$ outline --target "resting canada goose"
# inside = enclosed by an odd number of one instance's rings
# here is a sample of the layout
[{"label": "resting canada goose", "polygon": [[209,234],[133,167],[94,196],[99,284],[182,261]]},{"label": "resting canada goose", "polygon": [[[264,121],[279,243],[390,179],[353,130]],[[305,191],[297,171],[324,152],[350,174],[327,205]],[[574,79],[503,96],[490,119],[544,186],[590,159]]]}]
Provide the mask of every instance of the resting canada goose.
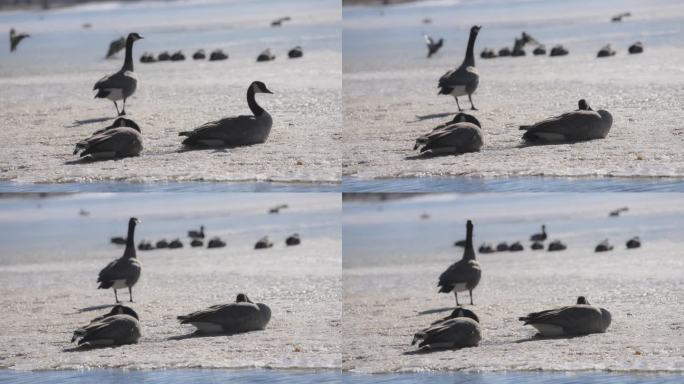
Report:
[{"label": "resting canada goose", "polygon": [[607,44],[607,45],[603,47],[598,51],[597,56],[598,58],[605,57],[614,56],[616,52],[615,51],[610,44]]},{"label": "resting canada goose", "polygon": [[269,248],[273,247],[273,243],[271,241],[268,236],[264,236],[255,243],[254,249],[262,249]]},{"label": "resting canada goose", "polygon": [[527,54],[526,53],[523,48],[525,44],[523,40],[519,39],[515,39],[515,42],[514,47],[511,53],[511,56],[514,57],[524,56]]},{"label": "resting canada goose", "polygon": [[537,233],[530,236],[530,240],[533,241],[545,241],[547,238],[547,234],[545,230],[545,225],[542,225],[542,229],[541,233]]},{"label": "resting canada goose", "polygon": [[167,52],[169,51],[164,51],[158,55],[158,61],[170,61],[171,59],[171,55]]},{"label": "resting canada goose", "polygon": [[210,240],[209,240],[207,248],[221,248],[226,246],[226,243],[223,241],[218,237],[215,237]]},{"label": "resting canada goose", "polygon": [[191,313],[187,315],[177,317],[181,324],[191,324],[196,327],[199,333],[226,333],[230,334],[246,332],[265,329],[271,317],[271,310],[267,305],[260,303],[254,303],[243,293],[237,295],[236,302],[222,305],[215,305],[203,310]]},{"label": "resting canada goose", "polygon": [[202,239],[205,237],[204,230],[204,226],[200,226],[200,230],[199,231],[195,230],[192,230],[188,231],[188,237],[195,239],[196,238]]},{"label": "resting canada goose", "polygon": [[464,239],[462,240],[456,241],[453,246],[460,247],[464,248],[466,244],[466,240]]},{"label": "resting canada goose", "polygon": [[264,93],[273,94],[262,81],[254,81],[249,86],[247,92],[247,104],[254,115],[243,115],[224,118],[220,120],[209,122],[191,131],[180,132],[178,136],[186,136],[188,137],[181,143],[186,146],[215,147],[232,147],[250,145],[264,143],[268,138],[272,125],[272,118],[265,110],[258,105],[255,99],[255,93]]},{"label": "resting canada goose", "polygon": [[288,57],[291,58],[299,58],[303,57],[303,51],[301,47],[302,46],[297,46],[288,51]]},{"label": "resting canada goose", "polygon": [[558,56],[564,56],[568,54],[570,52],[561,45],[556,45],[551,49],[550,54],[551,57]]},{"label": "resting canada goose", "polygon": [[548,247],[548,251],[561,251],[566,249],[567,247],[564,243],[559,240],[554,240],[554,241],[550,243]]},{"label": "resting canada goose", "polygon": [[492,49],[484,48],[480,55],[480,57],[484,59],[495,58],[497,57],[497,55]]},{"label": "resting canada goose", "polygon": [[482,243],[478,250],[479,253],[487,254],[488,253],[492,253],[496,252],[492,245],[488,243]]},{"label": "resting canada goose", "polygon": [[605,239],[605,240],[598,244],[595,248],[595,252],[601,252],[612,251],[614,248],[612,244],[611,245],[608,239]]},{"label": "resting canada goose", "polygon": [[97,289],[106,289],[113,288],[116,302],[119,303],[117,289],[128,287],[130,301],[133,302],[132,295],[132,288],[137,282],[141,273],[141,263],[137,260],[134,239],[135,225],[141,222],[136,218],[132,217],[129,221],[126,247],[122,257],[113,261],[106,266],[99,274],[97,282],[100,283]]},{"label": "resting canada goose", "polygon": [[139,339],[141,335],[141,328],[138,315],[133,309],[125,306],[117,305],[109,313],[93,320],[87,325],[75,330],[71,341],[73,342],[80,338],[77,345],[85,347],[106,346],[136,343]]},{"label": "resting canada goose", "polygon": [[637,42],[633,44],[628,48],[628,52],[631,54],[635,54],[642,53],[643,51],[643,45],[641,42]]},{"label": "resting canada goose", "polygon": [[119,245],[124,245],[127,243],[126,238],[119,236],[115,237],[112,237],[110,240],[111,243]]},{"label": "resting canada goose", "polygon": [[524,325],[531,325],[537,329],[542,336],[562,336],[581,335],[593,333],[604,333],[611,323],[611,314],[606,309],[593,306],[581,295],[577,300],[577,304],[538,312],[531,313],[518,319],[524,321]]},{"label": "resting canada goose", "polygon": [[457,295],[458,291],[469,291],[471,305],[473,304],[472,295],[472,291],[479,283],[481,276],[481,269],[480,265],[475,258],[475,254],[472,241],[473,233],[473,224],[469,219],[466,225],[467,231],[466,244],[462,259],[453,264],[445,271],[440,275],[438,285],[440,293],[448,293],[453,291],[456,302],[456,306],[459,306]]},{"label": "resting canada goose", "polygon": [[138,246],[138,250],[145,251],[149,250],[153,250],[154,248],[151,242],[143,240],[143,241],[140,242]]},{"label": "resting canada goose", "polygon": [[183,243],[179,240],[181,239],[175,239],[168,244],[168,248],[172,249],[183,248]]},{"label": "resting canada goose", "polygon": [[197,239],[193,239],[190,244],[191,244],[192,247],[202,247],[204,244],[202,240],[195,238]]},{"label": "resting canada goose", "polygon": [[509,250],[509,246],[506,242],[502,242],[498,244],[497,243],[496,250],[498,252],[508,251]]},{"label": "resting canada goose", "polygon": [[513,252],[523,251],[524,249],[523,245],[519,242],[514,242],[516,243],[511,244],[508,251]]},{"label": "resting canada goose", "polygon": [[536,241],[531,245],[531,249],[534,250],[540,250],[544,249],[544,245],[540,242],[539,241]]},{"label": "resting canada goose", "polygon": [[193,54],[193,59],[196,60],[201,60],[206,58],[206,55],[204,50],[202,49],[200,49]]},{"label": "resting canada goose", "polygon": [[565,113],[561,115],[553,117],[547,119],[529,126],[521,126],[520,130],[526,130],[522,139],[528,142],[573,142],[605,138],[609,132],[613,121],[612,116],[608,111],[602,110],[595,111],[591,109],[585,100],[581,99],[579,102],[579,109],[575,111]]},{"label": "resting canada goose", "polygon": [[459,154],[479,151],[483,145],[483,136],[479,122],[475,117],[461,112],[457,114],[451,122],[440,125],[434,128],[431,132],[418,137],[414,146],[414,151],[421,146],[420,152],[435,155],[446,155]]},{"label": "resting canada goose", "polygon": [[479,75],[475,66],[475,62],[473,53],[475,41],[481,26],[472,26],[470,32],[467,49],[463,62],[459,67],[449,71],[440,78],[438,85],[440,89],[438,94],[443,95],[451,95],[455,98],[459,112],[461,109],[458,100],[458,96],[468,95],[472,110],[477,110],[472,103],[472,94],[477,88],[479,81]]},{"label": "resting canada goose", "polygon": [[[124,64],[119,71],[111,75],[106,76],[101,79],[94,85],[93,90],[99,90],[94,98],[106,98],[110,100],[114,103],[118,115],[125,115],[125,107],[126,99],[132,95],[135,91],[137,86],[137,77],[134,72],[132,54],[133,42],[143,38],[137,33],[130,33],[126,41],[126,51]],[[117,101],[123,99],[123,109],[119,112]]]},{"label": "resting canada goose", "polygon": [[544,55],[546,54],[546,50],[544,45],[540,45],[534,49],[533,52],[534,55]]},{"label": "resting canada goose", "polygon": [[428,49],[428,53],[427,58],[430,58],[433,54],[437,53],[442,46],[443,46],[444,40],[445,39],[441,38],[436,42],[429,36],[428,35],[424,35],[425,42]]},{"label": "resting canada goose", "polygon": [[22,33],[23,34],[17,34],[14,28],[10,28],[10,51],[13,52],[15,51],[19,43],[24,39],[30,37],[30,36],[31,35]]},{"label": "resting canada goose", "polygon": [[639,248],[641,246],[641,242],[639,237],[634,237],[627,241],[626,246],[629,249]]},{"label": "resting canada goose", "polygon": [[228,59],[228,55],[224,53],[221,49],[216,49],[218,50],[213,51],[210,56],[210,61],[219,61]]},{"label": "resting canada goose", "polygon": [[419,342],[418,348],[435,348],[439,349],[450,348],[460,348],[477,346],[481,340],[481,334],[478,317],[471,311],[459,307],[454,310],[450,316],[433,323],[431,326],[420,331],[415,334],[411,344],[414,345]]},{"label": "resting canada goose", "polygon": [[289,246],[299,245],[301,242],[301,240],[299,234],[295,233],[287,238],[286,241],[286,245]]},{"label": "resting canada goose", "polygon": [[122,50],[126,47],[126,38],[122,36],[121,37],[115,40],[111,41],[106,56],[107,59],[113,56],[117,53]]},{"label": "resting canada goose", "polygon": [[504,57],[511,56],[511,52],[510,48],[506,47],[502,48],[498,51],[498,56],[500,57]]},{"label": "resting canada goose", "polygon": [[150,63],[157,62],[157,60],[152,53],[146,52],[141,56],[140,61],[142,63]]},{"label": "resting canada goose", "polygon": [[115,159],[134,156],[138,156],[143,148],[143,139],[138,125],[130,119],[116,119],[113,124],[109,126],[97,131],[92,135],[76,144],[73,154],[75,155],[80,152],[80,157],[84,157],[88,155],[94,159]]},{"label": "resting canada goose", "polygon": [[158,241],[157,241],[155,245],[156,248],[161,249],[168,248],[168,244],[167,240],[163,239]]},{"label": "resting canada goose", "polygon": [[183,61],[185,60],[185,56],[181,51],[177,51],[170,57],[171,61]]},{"label": "resting canada goose", "polygon": [[266,49],[259,54],[256,61],[258,62],[271,61],[275,59],[276,58],[274,54],[269,50],[271,49]]}]

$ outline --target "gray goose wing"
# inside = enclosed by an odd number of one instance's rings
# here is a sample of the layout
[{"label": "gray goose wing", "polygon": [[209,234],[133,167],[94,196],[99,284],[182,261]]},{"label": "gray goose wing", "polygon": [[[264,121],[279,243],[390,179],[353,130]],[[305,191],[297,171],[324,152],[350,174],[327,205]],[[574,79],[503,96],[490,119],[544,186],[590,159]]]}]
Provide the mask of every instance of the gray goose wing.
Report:
[{"label": "gray goose wing", "polygon": [[186,136],[193,142],[210,139],[221,140],[229,144],[232,142],[241,143],[246,139],[250,138],[253,134],[253,129],[258,126],[257,117],[250,115],[241,115],[239,116],[229,117],[206,123],[198,127],[191,131],[180,132],[179,136]]},{"label": "gray goose wing", "polygon": [[595,320],[601,321],[601,311],[593,306],[583,305],[575,305],[573,306],[567,306],[555,309],[532,313],[520,319],[523,320],[525,325],[530,324],[548,324],[562,327],[566,333],[580,333],[582,330],[591,328],[591,322]]},{"label": "gray goose wing", "polygon": [[471,281],[479,280],[481,275],[481,270],[478,263],[474,260],[468,260],[462,259],[448,267],[447,270],[442,273],[439,278],[438,286],[445,288],[459,283],[463,283]]},{"label": "gray goose wing", "polygon": [[75,154],[80,147],[85,149],[80,156],[82,157],[92,153],[105,152],[114,152],[118,154],[123,152],[128,153],[128,150],[131,146],[136,145],[139,138],[139,133],[131,128],[124,127],[124,128],[109,129],[103,132],[90,137],[77,143]]},{"label": "gray goose wing", "polygon": [[108,88],[122,89],[123,94],[128,94],[132,93],[135,89],[137,85],[137,80],[133,72],[121,70],[111,75],[107,75],[95,83],[93,90],[100,89],[110,89]]},{"label": "gray goose wing", "polygon": [[129,258],[121,258],[113,261],[100,271],[97,282],[100,282],[103,288],[108,288],[113,284],[114,280],[124,279],[128,280],[140,273],[140,265],[135,259]]},{"label": "gray goose wing", "polygon": [[92,323],[81,329],[84,333],[80,341],[79,339],[78,345],[82,345],[89,342],[99,340],[112,340],[114,344],[118,341],[130,342],[139,337],[139,331],[135,319],[127,315],[116,315],[104,319],[96,323]]},{"label": "gray goose wing", "polygon": [[444,74],[440,79],[438,85],[440,87],[450,87],[462,85],[471,85],[475,83],[479,82],[479,75],[474,67],[464,66],[466,65],[461,65],[461,66]]}]

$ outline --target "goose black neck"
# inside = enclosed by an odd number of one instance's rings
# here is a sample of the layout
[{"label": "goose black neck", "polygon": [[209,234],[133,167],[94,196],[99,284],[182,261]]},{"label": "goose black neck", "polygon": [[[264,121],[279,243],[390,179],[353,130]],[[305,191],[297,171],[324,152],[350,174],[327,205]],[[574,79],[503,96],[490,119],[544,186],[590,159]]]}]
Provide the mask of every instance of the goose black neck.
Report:
[{"label": "goose black neck", "polygon": [[259,116],[264,113],[264,111],[257,103],[255,99],[255,94],[254,90],[252,86],[251,85],[248,89],[247,94],[247,99],[248,105],[250,109],[255,116]]},{"label": "goose black neck", "polygon": [[467,66],[475,66],[474,53],[474,46],[477,35],[477,32],[471,30],[469,38],[468,43],[466,54],[463,63]]},{"label": "goose black neck", "polygon": [[136,257],[135,246],[134,234],[135,230],[135,223],[136,222],[133,221],[129,222],[128,231],[126,242],[126,248],[123,254],[130,258],[131,257],[135,258]]},{"label": "goose black neck", "polygon": [[122,69],[125,71],[132,71],[134,70],[133,66],[133,62],[132,51],[134,40],[130,38],[128,38],[126,42],[125,61]]},{"label": "goose black neck", "polygon": [[468,221],[467,230],[466,241],[464,255],[465,258],[473,258],[474,260],[473,238],[473,228],[472,224]]}]

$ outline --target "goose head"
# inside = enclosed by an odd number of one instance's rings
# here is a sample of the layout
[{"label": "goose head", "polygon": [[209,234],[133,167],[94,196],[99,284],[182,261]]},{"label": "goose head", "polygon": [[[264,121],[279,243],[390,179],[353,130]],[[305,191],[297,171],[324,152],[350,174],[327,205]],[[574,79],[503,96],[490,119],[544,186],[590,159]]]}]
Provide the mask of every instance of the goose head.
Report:
[{"label": "goose head", "polygon": [[138,219],[134,217],[131,217],[129,220],[129,227],[135,227],[137,223],[138,224],[142,222]]},{"label": "goose head", "polygon": [[237,303],[242,302],[253,303],[247,296],[247,295],[243,293],[239,293],[236,298],[236,301]]},{"label": "goose head", "polygon": [[471,220],[467,220],[467,225],[466,223],[467,231],[472,231],[474,226],[473,225]]},{"label": "goose head", "polygon": [[477,34],[481,28],[481,26],[479,26],[475,25],[471,27],[470,33],[473,34],[477,35]]},{"label": "goose head", "polygon": [[264,93],[273,94],[273,92],[269,90],[263,82],[259,81],[254,81],[250,86],[254,93]]},{"label": "goose head", "polygon": [[131,128],[139,132],[141,132],[141,130],[139,126],[133,120],[122,117],[119,117],[114,121],[110,127],[112,128],[121,127],[126,127]]},{"label": "goose head", "polygon": [[591,108],[585,99],[580,99],[578,102],[578,110],[587,110],[591,111],[592,110]]},{"label": "goose head", "polygon": [[112,308],[112,309],[105,317],[124,314],[135,318],[139,320],[138,314],[131,308],[123,305],[117,305]]},{"label": "goose head", "polygon": [[133,32],[128,35],[127,40],[133,42],[139,40],[144,38],[139,34],[137,32]]},{"label": "goose head", "polygon": [[481,125],[478,119],[471,115],[461,112],[454,116],[452,123],[465,122],[471,123],[481,128]]},{"label": "goose head", "polygon": [[590,305],[590,304],[587,299],[583,296],[579,296],[577,299],[577,304],[580,305]]},{"label": "goose head", "polygon": [[461,307],[457,307],[451,314],[448,318],[453,318],[466,317],[471,319],[479,323],[479,319],[477,315],[473,312],[467,309],[465,309]]}]

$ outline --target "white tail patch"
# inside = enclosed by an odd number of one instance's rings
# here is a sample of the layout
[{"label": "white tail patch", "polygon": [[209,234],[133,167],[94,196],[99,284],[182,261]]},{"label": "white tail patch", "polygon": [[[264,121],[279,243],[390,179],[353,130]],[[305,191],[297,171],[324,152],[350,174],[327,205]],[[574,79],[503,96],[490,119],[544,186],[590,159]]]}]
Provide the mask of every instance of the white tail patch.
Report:
[{"label": "white tail patch", "polygon": [[534,327],[543,335],[546,336],[562,336],[565,334],[562,327],[556,325],[544,324],[530,324]]}]

